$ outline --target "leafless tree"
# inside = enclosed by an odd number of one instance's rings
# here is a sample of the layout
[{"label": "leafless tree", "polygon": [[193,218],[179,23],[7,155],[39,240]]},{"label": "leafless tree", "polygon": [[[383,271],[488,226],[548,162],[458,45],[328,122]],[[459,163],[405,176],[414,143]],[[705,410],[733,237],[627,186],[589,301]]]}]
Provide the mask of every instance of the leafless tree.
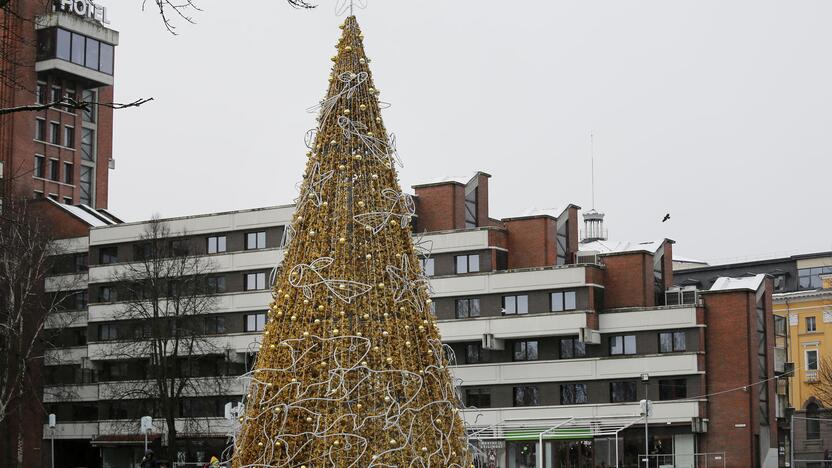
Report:
[{"label": "leafless tree", "polygon": [[828,408],[832,408],[832,357],[827,356],[821,359],[818,367],[817,382],[814,387],[815,397],[820,400],[824,407]]},{"label": "leafless tree", "polygon": [[[140,362],[147,376],[146,380],[107,383],[105,398],[110,400],[133,400],[165,421],[169,459],[176,460],[177,432],[176,419],[182,420],[183,410],[187,413],[186,401],[195,398],[224,395],[227,379],[216,374],[202,376],[197,370],[207,357],[227,363],[225,351],[205,327],[215,309],[217,297],[211,294],[210,274],[214,267],[203,257],[196,255],[184,233],[172,234],[167,223],[155,219],[150,222],[136,247],[136,260],[122,267],[113,278],[119,294],[123,294],[114,324],[122,323],[120,331],[130,330],[128,335],[108,343],[100,355],[92,357],[99,360]],[[184,413],[187,432],[199,432],[205,421]],[[135,421],[125,422],[128,429],[135,426]]]},{"label": "leafless tree", "polygon": [[8,432],[16,435],[16,446],[14,460],[6,460],[5,463],[14,463],[16,467],[32,466],[33,461],[24,460],[23,440],[26,414],[38,400],[31,397],[40,393],[39,370],[43,355],[50,346],[50,338],[46,331],[47,323],[51,320],[50,328],[53,332],[62,328],[60,323],[67,314],[62,314],[63,304],[67,299],[73,286],[69,284],[59,284],[57,292],[46,293],[46,282],[56,259],[62,251],[51,235],[52,229],[48,222],[37,215],[30,208],[31,200],[0,195],[1,208],[0,217],[0,421]]}]

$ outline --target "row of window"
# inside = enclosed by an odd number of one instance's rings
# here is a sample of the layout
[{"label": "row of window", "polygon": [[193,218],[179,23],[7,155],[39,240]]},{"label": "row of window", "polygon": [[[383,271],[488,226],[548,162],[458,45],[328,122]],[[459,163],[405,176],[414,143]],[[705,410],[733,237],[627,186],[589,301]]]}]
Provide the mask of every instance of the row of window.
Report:
[{"label": "row of window", "polygon": [[[152,327],[149,323],[141,324],[130,324],[128,333],[126,327],[116,323],[99,324],[97,337],[99,341],[113,341],[121,339],[145,339],[153,337]],[[227,333],[226,324],[226,317],[217,315],[215,316],[209,315],[203,317],[200,327],[198,331],[203,334],[208,335],[215,335]],[[243,315],[244,332],[261,332],[265,329],[266,319],[266,312],[258,312]]]},{"label": "row of window", "polygon": [[[532,361],[539,360],[539,340],[514,340],[512,346],[512,361]],[[661,332],[658,335],[660,353],[686,352],[686,332],[679,331],[677,332]],[[632,355],[637,354],[636,335],[617,335],[609,337],[609,355],[613,356],[620,355]],[[567,338],[559,340],[560,359],[586,358],[586,347],[585,343],[575,338]],[[487,363],[491,360],[488,350],[483,350],[480,343],[468,343],[465,349],[465,364]]]},{"label": "row of window", "polygon": [[[37,154],[34,159],[34,176],[40,178],[47,178],[50,180],[64,183],[70,185],[74,185],[74,164],[71,162],[64,162],[61,164],[60,160],[56,158],[50,158],[47,165],[46,157]],[[63,177],[60,176],[61,166],[63,166]]]},{"label": "row of window", "polygon": [[37,57],[38,61],[56,58],[71,62],[78,65],[110,75],[113,75],[114,57],[114,46],[83,35],[60,28],[50,28],[38,31],[38,53]]},{"label": "row of window", "polygon": [[[622,403],[639,401],[638,390],[638,385],[636,381],[618,381],[609,383],[609,400],[596,403]],[[591,404],[586,383],[560,384],[559,404],[564,405]],[[663,401],[683,399],[687,397],[687,379],[662,379],[658,381],[659,391],[659,400]],[[513,386],[513,406],[517,407],[534,406],[540,406],[541,397],[539,386],[533,385]],[[492,408],[492,388],[467,388],[466,392],[466,405],[470,407],[483,408]]]},{"label": "row of window", "polygon": [[[244,291],[251,291],[266,290],[268,287],[265,272],[257,272],[253,273],[244,273],[243,280]],[[205,277],[205,290],[200,292],[207,294],[220,294],[226,292],[226,277],[217,275]],[[98,288],[97,302],[102,303],[118,302],[119,298],[117,285],[103,285]],[[182,290],[177,288],[178,283],[172,282],[168,284],[168,296],[182,296]]]},{"label": "row of window", "polygon": [[821,275],[832,274],[832,266],[823,267],[805,268],[798,270],[798,275],[799,281],[798,288],[802,290],[811,289],[818,289],[822,287],[822,282]]},{"label": "row of window", "polygon": [[[561,291],[559,292],[550,293],[550,312],[559,312],[576,310],[577,306],[576,300],[577,296],[575,291]],[[529,313],[529,302],[528,295],[508,295],[502,297],[502,315],[520,315]],[[480,303],[480,299],[474,298],[464,298],[455,300],[456,318],[461,319],[462,318],[479,317],[481,314]]]},{"label": "row of window", "polygon": [[[266,231],[258,231],[246,233],[245,238],[245,249],[248,250],[266,249]],[[227,236],[224,235],[208,236],[206,239],[207,254],[213,254],[227,252]],[[99,248],[99,264],[113,264],[119,262],[118,246],[107,246]],[[139,260],[152,257],[151,249],[149,244],[141,244],[135,246],[134,257]],[[175,255],[188,255],[187,241],[181,240],[171,242],[171,252]],[[264,287],[258,287],[252,289],[264,289]]]}]

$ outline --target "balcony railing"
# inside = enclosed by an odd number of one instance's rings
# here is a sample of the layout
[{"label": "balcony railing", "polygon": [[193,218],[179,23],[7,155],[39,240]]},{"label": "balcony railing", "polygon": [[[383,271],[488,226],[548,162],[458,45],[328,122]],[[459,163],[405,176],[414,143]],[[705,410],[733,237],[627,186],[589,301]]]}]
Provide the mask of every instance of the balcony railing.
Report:
[{"label": "balcony railing", "polygon": [[816,370],[808,370],[806,371],[805,372],[805,382],[812,383],[818,382],[818,371]]}]

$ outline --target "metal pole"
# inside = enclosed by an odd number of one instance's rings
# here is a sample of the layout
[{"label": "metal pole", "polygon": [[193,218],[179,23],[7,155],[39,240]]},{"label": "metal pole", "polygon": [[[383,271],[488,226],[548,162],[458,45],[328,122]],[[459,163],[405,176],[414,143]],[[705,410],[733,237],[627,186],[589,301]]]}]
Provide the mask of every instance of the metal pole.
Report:
[{"label": "metal pole", "polygon": [[144,437],[144,446],[145,454],[147,453],[148,447],[148,432],[149,431],[145,430]]},{"label": "metal pole", "polygon": [[790,462],[789,467],[794,468],[794,452],[795,446],[794,448],[795,443],[794,438],[794,413],[792,413],[791,416],[790,428],[789,449],[789,456]]},{"label": "metal pole", "polygon": [[648,429],[648,404],[646,400],[645,405],[644,427],[645,429],[645,468],[649,468],[649,452]]},{"label": "metal pole", "polygon": [[619,468],[619,454],[618,431],[616,431],[615,436],[615,468]]},{"label": "metal pole", "polygon": [[54,454],[54,440],[55,430],[54,426],[51,430],[51,467],[53,468],[55,467]]}]

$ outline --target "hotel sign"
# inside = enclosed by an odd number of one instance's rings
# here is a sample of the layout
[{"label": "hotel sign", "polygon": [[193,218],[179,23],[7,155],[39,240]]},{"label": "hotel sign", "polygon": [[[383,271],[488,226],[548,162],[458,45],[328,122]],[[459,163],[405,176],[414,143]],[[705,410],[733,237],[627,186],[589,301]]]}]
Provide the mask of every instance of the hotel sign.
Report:
[{"label": "hotel sign", "polygon": [[91,21],[94,21],[103,25],[110,24],[106,7],[97,5],[91,0],[55,0],[54,5],[56,11],[61,11],[75,15]]}]

